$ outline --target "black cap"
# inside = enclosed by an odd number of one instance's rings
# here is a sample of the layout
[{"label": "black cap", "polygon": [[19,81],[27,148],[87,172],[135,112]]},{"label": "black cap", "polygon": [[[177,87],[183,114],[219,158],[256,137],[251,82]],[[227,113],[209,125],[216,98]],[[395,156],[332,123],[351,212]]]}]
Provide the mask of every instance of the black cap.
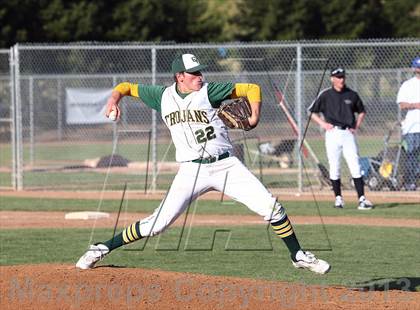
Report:
[{"label": "black cap", "polygon": [[340,67],[335,67],[337,68],[332,69],[330,75],[330,76],[339,77],[344,77],[345,75],[345,71],[344,69]]}]

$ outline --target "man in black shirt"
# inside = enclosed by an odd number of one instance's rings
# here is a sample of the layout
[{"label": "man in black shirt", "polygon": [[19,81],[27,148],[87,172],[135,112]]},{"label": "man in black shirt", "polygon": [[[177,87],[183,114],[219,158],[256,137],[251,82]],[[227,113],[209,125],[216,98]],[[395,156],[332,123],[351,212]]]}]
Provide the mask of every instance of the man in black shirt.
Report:
[{"label": "man in black shirt", "polygon": [[[334,206],[337,208],[344,208],[344,202],[341,192],[340,167],[341,161],[341,154],[343,154],[348,166],[353,179],[359,200],[358,210],[369,210],[373,208],[372,203],[367,200],[364,195],[364,183],[362,178],[359,160],[358,150],[355,138],[355,133],[360,126],[366,114],[362,101],[357,93],[346,86],[345,81],[345,70],[341,68],[336,68],[331,71],[331,79],[332,87],[326,89],[321,92],[308,109],[311,114],[311,119],[318,123],[322,128],[326,130],[325,137],[325,142],[331,180],[334,193],[336,198]],[[354,116],[357,112],[357,118]],[[321,112],[323,117],[319,115]]]}]

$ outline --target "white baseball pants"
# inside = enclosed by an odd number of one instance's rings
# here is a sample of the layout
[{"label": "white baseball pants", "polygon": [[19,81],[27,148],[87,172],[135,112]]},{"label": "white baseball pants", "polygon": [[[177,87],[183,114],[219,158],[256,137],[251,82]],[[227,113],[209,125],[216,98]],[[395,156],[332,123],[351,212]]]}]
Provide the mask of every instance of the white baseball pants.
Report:
[{"label": "white baseball pants", "polygon": [[340,177],[341,154],[343,154],[352,177],[355,178],[361,178],[361,173],[359,161],[358,149],[355,137],[353,133],[349,129],[345,130],[334,128],[325,132],[325,143],[327,156],[329,164],[329,171],[331,180],[338,180]]},{"label": "white baseball pants", "polygon": [[272,222],[276,222],[283,218],[286,214],[284,209],[258,179],[235,157],[228,157],[228,158],[207,164],[203,164],[188,162],[182,163],[165,198],[157,209],[148,217],[140,221],[140,233],[143,237],[156,235],[162,232],[176,220],[196,198],[209,191],[214,190],[221,192],[235,200],[245,205],[251,210],[260,215],[267,221]]}]

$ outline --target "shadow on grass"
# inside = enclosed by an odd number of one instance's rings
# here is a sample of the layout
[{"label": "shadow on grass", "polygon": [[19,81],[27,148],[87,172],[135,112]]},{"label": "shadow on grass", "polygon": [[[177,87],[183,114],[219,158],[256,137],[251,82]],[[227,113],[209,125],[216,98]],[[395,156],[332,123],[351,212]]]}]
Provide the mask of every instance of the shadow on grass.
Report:
[{"label": "shadow on grass", "polygon": [[383,203],[379,204],[375,204],[375,208],[383,209],[387,209],[399,207],[406,206],[414,206],[417,204],[413,203]]},{"label": "shadow on grass", "polygon": [[399,278],[394,278],[388,279],[384,278],[372,279],[372,280],[356,284],[355,288],[368,291],[379,291],[396,290],[416,292],[420,291],[420,277],[401,277]]},{"label": "shadow on grass", "polygon": [[112,265],[114,264],[108,264],[106,265],[99,265],[94,267],[94,269],[105,268],[130,268],[126,266]]}]

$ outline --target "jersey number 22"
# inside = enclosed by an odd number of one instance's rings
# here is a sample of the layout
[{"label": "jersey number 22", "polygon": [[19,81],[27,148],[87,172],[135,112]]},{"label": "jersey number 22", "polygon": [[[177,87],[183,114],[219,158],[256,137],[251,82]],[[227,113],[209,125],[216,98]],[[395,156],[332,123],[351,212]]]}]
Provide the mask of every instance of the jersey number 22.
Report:
[{"label": "jersey number 22", "polygon": [[214,132],[214,127],[212,126],[208,126],[207,128],[201,129],[195,131],[196,138],[198,143],[204,143],[209,140],[216,138],[216,134]]}]

